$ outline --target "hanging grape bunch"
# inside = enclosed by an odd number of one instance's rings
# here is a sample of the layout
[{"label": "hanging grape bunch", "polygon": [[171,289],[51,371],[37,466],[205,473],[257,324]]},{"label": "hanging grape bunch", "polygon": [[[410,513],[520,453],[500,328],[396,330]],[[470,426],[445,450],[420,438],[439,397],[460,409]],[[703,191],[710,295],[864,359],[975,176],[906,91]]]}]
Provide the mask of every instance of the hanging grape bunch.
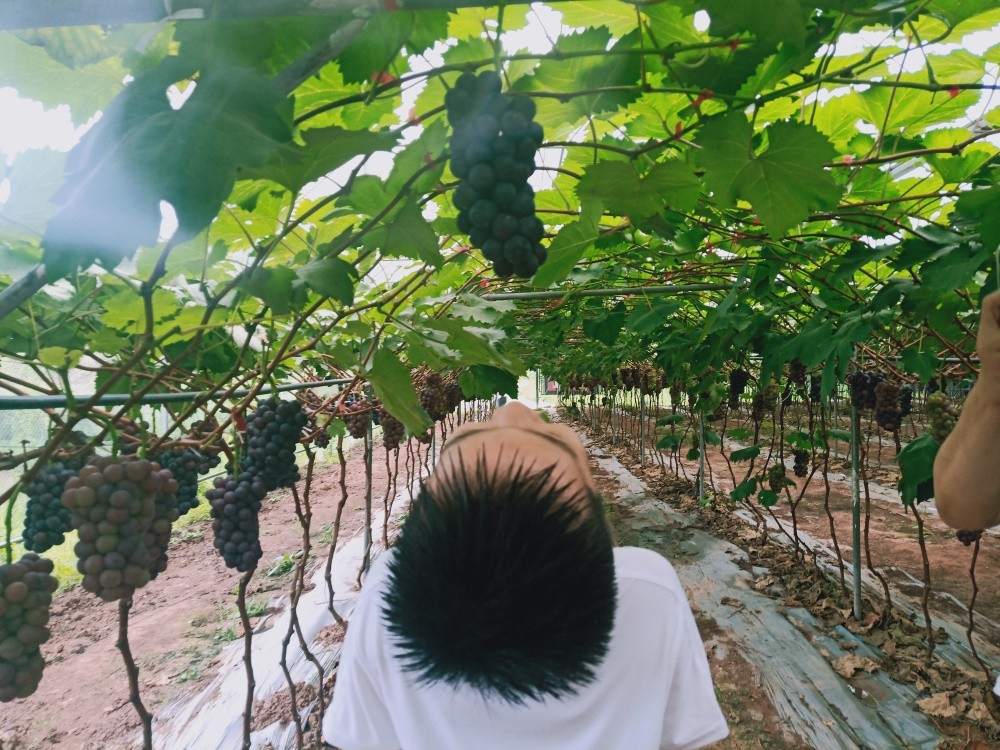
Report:
[{"label": "hanging grape bunch", "polygon": [[320,420],[327,412],[324,400],[309,388],[299,394],[303,404],[303,411],[308,417],[303,431],[306,437],[310,437],[314,446],[320,448],[327,448],[330,443],[330,437],[326,429],[320,429]]},{"label": "hanging grape bunch", "polygon": [[51,637],[47,626],[52,595],[58,587],[58,580],[51,575],[54,567],[52,561],[27,552],[18,562],[0,566],[0,702],[7,702],[32,695],[40,683],[45,664],[39,648]]},{"label": "hanging grape bunch", "polygon": [[939,443],[943,443],[954,427],[958,419],[959,411],[957,407],[953,405],[945,394],[940,392],[929,394],[926,400],[926,410],[929,421],[930,433],[932,438]]},{"label": "hanging grape bunch", "polygon": [[427,371],[418,377],[419,383],[418,394],[421,405],[433,421],[441,421],[450,412],[441,375],[432,371]]},{"label": "hanging grape bunch", "polygon": [[445,380],[444,386],[445,398],[447,405],[447,412],[452,413],[459,407],[464,400],[464,396],[458,378],[458,373],[453,371],[449,373]]},{"label": "hanging grape bunch", "polygon": [[875,387],[876,400],[875,405],[875,419],[879,426],[890,432],[898,431],[902,422],[902,410],[900,406],[901,389],[898,383],[887,381],[881,381]]},{"label": "hanging grape bunch", "polygon": [[780,492],[786,483],[786,470],[784,465],[780,462],[775,462],[770,468],[767,473],[767,479],[768,487],[774,492]]},{"label": "hanging grape bunch", "polygon": [[142,443],[142,435],[147,426],[145,422],[136,422],[122,417],[115,422],[115,427],[118,434],[119,447],[119,452],[124,455],[133,455],[137,453]]},{"label": "hanging grape bunch", "polygon": [[907,384],[901,387],[898,399],[901,419],[909,416],[912,410],[913,388]]},{"label": "hanging grape bunch", "polygon": [[737,408],[739,404],[739,397],[743,394],[750,379],[750,373],[740,367],[731,371],[728,376],[729,382],[729,406],[732,408]]},{"label": "hanging grape bunch", "polygon": [[284,401],[273,397],[259,403],[258,408],[246,418],[246,448],[239,467],[245,471],[253,468],[268,491],[282,487],[289,487],[299,480],[299,474],[295,459],[295,450],[307,419],[298,400]]},{"label": "hanging grape bunch", "polygon": [[448,117],[453,131],[450,143],[452,172],[460,180],[452,201],[459,211],[457,221],[459,230],[468,234],[472,244],[480,248],[498,276],[531,277],[545,260],[547,252],[541,241],[544,236],[544,225],[535,214],[534,191],[527,181],[535,168],[534,157],[544,138],[542,126],[534,120],[536,108],[532,99],[523,95],[506,96],[501,93],[502,81],[496,73],[485,71],[477,76],[470,72],[464,72],[444,98]]},{"label": "hanging grape bunch", "polygon": [[804,388],[806,384],[806,366],[797,358],[793,358],[789,364],[788,378],[791,383],[797,386]]},{"label": "hanging grape bunch", "polygon": [[808,474],[809,460],[809,452],[801,449],[793,449],[793,472],[796,477],[804,477]]},{"label": "hanging grape bunch", "polygon": [[354,394],[349,394],[342,404],[341,408],[342,416],[347,426],[348,432],[353,439],[364,439],[372,420],[373,405],[366,399],[360,398]]},{"label": "hanging grape bunch", "polygon": [[179,518],[178,500],[175,493],[161,491],[156,493],[155,514],[149,529],[145,535],[144,542],[151,560],[149,568],[151,581],[157,578],[158,574],[167,569],[168,549],[173,522]]},{"label": "hanging grape bunch", "polygon": [[763,420],[766,404],[765,398],[762,392],[758,391],[754,395],[751,402],[751,417],[754,422],[760,422]]},{"label": "hanging grape bunch", "polygon": [[199,477],[220,464],[221,460],[216,453],[204,453],[192,448],[180,450],[176,449],[155,454],[150,458],[160,464],[162,468],[170,470],[178,485],[177,496],[177,510],[180,515],[184,515],[199,504]]},{"label": "hanging grape bunch", "polygon": [[764,401],[765,408],[773,412],[777,409],[778,401],[780,394],[780,388],[778,382],[772,378],[762,393]]},{"label": "hanging grape bunch", "polygon": [[858,410],[875,408],[877,401],[876,389],[877,385],[885,380],[884,376],[878,373],[869,371],[858,371],[848,376],[847,381],[849,388],[852,405]]},{"label": "hanging grape bunch", "polygon": [[983,533],[983,530],[977,530],[973,531],[965,530],[958,530],[956,533],[956,538],[966,547],[970,546],[978,541],[981,537]]},{"label": "hanging grape bunch", "polygon": [[129,597],[150,580],[156,552],[147,542],[147,536],[158,516],[157,493],[172,495],[177,492],[177,484],[170,473],[155,462],[124,456],[116,458],[102,457],[93,459],[73,478],[67,481],[61,500],[71,512],[79,538],[75,548],[84,589],[98,595],[106,602]]},{"label": "hanging grape bunch", "polygon": [[815,375],[810,375],[809,382],[809,398],[812,403],[820,403],[822,399],[822,376],[813,374]]},{"label": "hanging grape bunch", "polygon": [[70,531],[72,521],[70,511],[62,505],[61,496],[66,482],[77,474],[82,462],[69,461],[53,463],[42,468],[24,488],[27,499],[24,522],[23,543],[25,549],[40,553],[64,542],[66,532]]},{"label": "hanging grape bunch", "polygon": [[382,429],[382,443],[386,450],[390,450],[398,448],[402,444],[405,433],[405,428],[402,422],[385,410],[384,406],[379,406],[379,419]]},{"label": "hanging grape bunch", "polygon": [[262,502],[268,491],[261,474],[256,468],[251,467],[238,475],[215,479],[213,488],[206,494],[210,504],[215,548],[219,551],[227,567],[246,572],[255,568],[262,555],[262,551],[259,539],[259,514]]}]

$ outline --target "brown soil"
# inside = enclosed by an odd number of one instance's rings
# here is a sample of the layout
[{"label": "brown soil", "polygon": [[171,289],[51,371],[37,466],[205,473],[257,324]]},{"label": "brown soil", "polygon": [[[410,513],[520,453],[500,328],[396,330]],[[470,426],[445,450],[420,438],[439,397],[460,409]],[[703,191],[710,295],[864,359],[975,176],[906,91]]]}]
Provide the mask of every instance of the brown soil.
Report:
[{"label": "brown soil", "polygon": [[[41,649],[48,662],[41,685],[33,696],[4,705],[0,725],[0,750],[132,750],[141,727],[135,708],[129,703],[129,688],[122,658],[117,649],[118,609],[77,587],[56,596],[49,625],[53,636]],[[216,673],[216,658],[223,645],[243,635],[234,603],[239,574],[226,568],[213,546],[210,520],[187,526],[171,540],[168,569],[135,596],[129,620],[129,645],[139,668],[140,691],[144,704],[154,715],[158,707],[199,688]],[[260,515],[264,556],[247,592],[254,630],[268,627],[268,599],[289,589],[292,572],[268,575],[275,559],[302,549],[302,533],[290,491],[271,493]],[[310,495],[313,556],[324,562],[329,548],[329,532],[341,498],[339,464],[334,460],[316,469]],[[348,453],[346,480],[348,499],[343,511],[340,540],[350,539],[364,524],[365,470],[360,445]],[[381,447],[376,447],[373,469],[373,501],[379,504],[388,480]],[[399,480],[404,481],[405,472],[401,467]],[[283,711],[276,701],[273,711]]]}]

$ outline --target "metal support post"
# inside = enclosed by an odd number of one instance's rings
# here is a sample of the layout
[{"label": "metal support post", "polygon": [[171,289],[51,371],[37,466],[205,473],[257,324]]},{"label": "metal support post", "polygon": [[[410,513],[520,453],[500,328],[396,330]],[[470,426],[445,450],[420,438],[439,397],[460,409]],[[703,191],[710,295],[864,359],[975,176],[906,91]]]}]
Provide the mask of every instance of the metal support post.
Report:
[{"label": "metal support post", "polygon": [[859,470],[860,458],[860,420],[858,412],[852,402],[851,411],[851,467],[852,489],[852,521],[853,595],[854,601],[853,606],[854,616],[856,620],[860,621],[862,617],[861,583],[861,519],[860,474]]}]

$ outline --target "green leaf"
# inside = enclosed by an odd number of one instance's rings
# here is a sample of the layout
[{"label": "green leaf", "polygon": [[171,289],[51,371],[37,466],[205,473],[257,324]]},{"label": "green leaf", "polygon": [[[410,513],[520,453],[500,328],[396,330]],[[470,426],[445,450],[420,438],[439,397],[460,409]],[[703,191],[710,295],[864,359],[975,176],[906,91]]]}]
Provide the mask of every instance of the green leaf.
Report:
[{"label": "green leaf", "polygon": [[767,508],[773,507],[778,501],[778,494],[772,490],[768,488],[766,489],[762,489],[758,494],[757,499],[760,505]]},{"label": "green leaf", "polygon": [[656,449],[673,451],[680,447],[682,441],[680,436],[668,433],[659,439],[656,444]]},{"label": "green leaf", "polygon": [[664,210],[665,206],[684,211],[694,209],[701,192],[701,184],[690,167],[677,159],[656,164],[644,175],[640,175],[632,162],[606,161],[588,166],[576,187],[576,193],[581,200],[600,200],[610,213],[629,216],[637,220]]},{"label": "green leaf", "polygon": [[489,399],[498,394],[507,395],[517,399],[518,387],[518,380],[517,376],[505,370],[487,365],[474,365],[463,370],[459,377],[459,384],[466,399]]},{"label": "green leaf", "polygon": [[730,455],[730,460],[736,462],[748,461],[757,457],[760,455],[762,449],[762,445],[758,443],[744,448],[733,451]]},{"label": "green leaf", "polygon": [[749,32],[754,35],[758,44],[772,48],[783,42],[797,48],[803,48],[806,32],[806,21],[802,5],[796,0],[705,0],[705,7],[711,19],[709,30],[711,35],[719,37],[737,36],[742,32]]},{"label": "green leaf", "polygon": [[248,293],[260,299],[277,315],[283,315],[300,306],[302,301],[302,296],[299,277],[295,271],[287,267],[278,267],[272,268],[262,267],[255,270],[251,277],[244,280],[240,286]]},{"label": "green leaf", "polygon": [[685,456],[686,460],[692,461],[699,459],[701,454],[699,448],[693,445],[687,452]]},{"label": "green leaf", "polygon": [[705,181],[722,207],[732,206],[740,198],[750,203],[772,236],[781,237],[794,225],[806,219],[812,209],[830,209],[836,207],[842,190],[824,169],[823,164],[835,158],[836,153],[830,143],[813,126],[790,122],[778,122],[766,129],[768,146],[762,153],[755,153],[753,147],[753,133],[750,123],[742,113],[730,113],[705,124],[696,141],[701,148],[696,157],[706,172]]},{"label": "green leaf", "polygon": [[682,308],[678,301],[661,298],[652,303],[650,309],[639,312],[631,310],[626,321],[625,327],[629,330],[642,335],[647,335],[663,329],[666,327],[671,316]]},{"label": "green leaf", "polygon": [[581,204],[581,211],[579,219],[563,227],[548,248],[548,258],[532,279],[531,285],[546,288],[564,280],[584,254],[599,237],[598,228],[603,212],[603,205],[596,201],[588,201]]},{"label": "green leaf", "polygon": [[[398,56],[413,26],[415,13],[379,13],[369,19],[364,29],[337,59],[344,79],[348,83],[363,83],[371,81],[373,76],[382,71],[388,71],[391,64]],[[404,71],[394,70],[397,74]]]},{"label": "green leaf", "polygon": [[921,269],[921,277],[925,288],[937,291],[946,291],[963,287],[971,281],[974,275],[984,263],[992,259],[992,253],[981,246],[977,251],[967,244],[952,249],[947,253],[924,265]]},{"label": "green leaf", "polygon": [[922,350],[914,346],[903,348],[900,354],[900,365],[903,371],[917,375],[921,381],[928,381],[932,379],[940,364],[937,354],[930,348]]},{"label": "green leaf", "polygon": [[735,501],[740,501],[744,500],[754,493],[757,489],[758,481],[756,477],[750,477],[745,480],[735,487],[731,495],[732,499]]},{"label": "green leaf", "polygon": [[439,249],[439,240],[432,226],[422,215],[420,209],[415,202],[409,201],[389,220],[365,234],[362,244],[368,249],[380,248],[385,255],[408,257],[421,261],[435,267],[440,267],[444,260]]},{"label": "green leaf", "polygon": [[618,337],[625,320],[625,306],[623,302],[619,302],[612,311],[606,311],[597,317],[587,317],[583,323],[584,334],[589,338],[599,341],[608,347],[613,346]]},{"label": "green leaf", "polygon": [[904,506],[908,506],[916,502],[923,502],[933,497],[933,471],[934,461],[940,446],[927,432],[906,445],[897,457],[901,475],[899,485],[899,489]]},{"label": "green leaf", "polygon": [[74,368],[79,361],[82,355],[82,351],[78,350],[70,350],[59,347],[47,347],[39,350],[37,355],[40,362],[49,367],[60,370]]},{"label": "green leaf", "polygon": [[302,133],[302,145],[292,144],[276,149],[271,157],[259,167],[243,171],[244,177],[270,179],[286,187],[294,193],[299,191],[303,186],[328,174],[358,155],[391,151],[398,141],[398,136],[389,132],[378,132],[366,130],[349,130],[336,126],[307,130]]},{"label": "green leaf", "polygon": [[50,200],[62,182],[67,154],[46,148],[27,151],[16,156],[7,175],[10,185],[10,196],[0,207],[0,221],[14,231],[26,230],[40,236],[44,230],[45,224],[56,209]]},{"label": "green leaf", "polygon": [[430,418],[420,405],[412,381],[409,370],[391,350],[381,346],[375,352],[370,365],[364,374],[372,385],[375,394],[389,412],[403,423],[413,434],[422,434],[432,423]]},{"label": "green leaf", "polygon": [[324,296],[329,297],[346,306],[352,305],[354,298],[354,283],[358,277],[357,269],[351,264],[337,257],[329,257],[310,262],[298,269],[298,277],[312,290]]}]

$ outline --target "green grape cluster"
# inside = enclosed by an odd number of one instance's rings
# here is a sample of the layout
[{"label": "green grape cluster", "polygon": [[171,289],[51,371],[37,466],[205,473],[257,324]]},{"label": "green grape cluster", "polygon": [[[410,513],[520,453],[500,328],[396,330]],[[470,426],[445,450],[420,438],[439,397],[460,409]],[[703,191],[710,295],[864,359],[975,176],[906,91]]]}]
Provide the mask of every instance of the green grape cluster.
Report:
[{"label": "green grape cluster", "polygon": [[268,491],[262,475],[257,469],[251,468],[234,475],[217,478],[212,489],[207,493],[213,521],[214,545],[228,567],[244,572],[254,569],[263,554],[259,539],[259,514],[262,502]]},{"label": "green grape cluster", "polygon": [[70,511],[62,505],[61,496],[66,482],[77,475],[83,462],[56,462],[43,467],[25,487],[24,491],[28,499],[26,504],[23,536],[23,544],[26,549],[40,553],[64,542],[66,533],[71,529],[72,520]]},{"label": "green grape cluster", "polygon": [[160,464],[162,468],[169,470],[178,484],[177,497],[177,510],[180,515],[184,515],[199,504],[198,491],[200,477],[222,462],[216,453],[204,453],[192,448],[164,451],[154,455],[150,458]]},{"label": "green grape cluster", "polygon": [[781,491],[785,487],[786,481],[786,470],[784,464],[780,462],[776,462],[770,468],[767,473],[766,480],[769,488],[776,493]]},{"label": "green grape cluster", "polygon": [[810,455],[808,451],[800,449],[793,449],[793,472],[795,476],[801,478],[807,476],[808,472]]},{"label": "green grape cluster", "polygon": [[895,432],[902,426],[902,410],[900,402],[901,394],[901,386],[897,383],[886,380],[878,383],[875,387],[875,419],[879,426],[890,432]]},{"label": "green grape cluster", "polygon": [[78,476],[67,481],[61,500],[71,512],[79,537],[75,550],[84,589],[96,594],[107,602],[129,597],[149,581],[160,555],[155,543],[163,534],[163,515],[159,509],[165,502],[159,495],[175,496],[178,486],[171,473],[152,461],[124,456],[118,458],[102,457],[93,459],[79,471]]},{"label": "green grape cluster", "polygon": [[32,695],[40,683],[45,664],[39,648],[51,636],[47,626],[52,595],[58,587],[58,581],[52,574],[54,567],[52,561],[27,552],[17,563],[0,565],[0,702],[7,702]]},{"label": "green grape cluster", "polygon": [[246,441],[244,454],[240,461],[240,467],[243,471],[254,470],[269,491],[281,487],[289,487],[300,479],[295,457],[295,450],[307,421],[298,400],[283,401],[273,397],[259,403],[257,409],[248,416],[246,422]]},{"label": "green grape cluster", "polygon": [[501,93],[502,81],[496,73],[485,71],[477,76],[470,72],[462,73],[444,99],[453,132],[450,143],[452,172],[460,181],[453,196],[453,203],[459,211],[457,221],[459,230],[469,235],[470,242],[481,250],[499,276],[531,277],[546,259],[547,251],[541,243],[545,233],[544,225],[535,214],[534,192],[527,180],[535,169],[535,154],[544,139],[543,128],[534,119],[536,107],[532,99],[523,95],[506,96]]},{"label": "green grape cluster", "polygon": [[943,392],[936,392],[927,396],[926,403],[926,412],[928,417],[931,437],[939,443],[943,443],[956,424],[959,414],[959,410]]}]

